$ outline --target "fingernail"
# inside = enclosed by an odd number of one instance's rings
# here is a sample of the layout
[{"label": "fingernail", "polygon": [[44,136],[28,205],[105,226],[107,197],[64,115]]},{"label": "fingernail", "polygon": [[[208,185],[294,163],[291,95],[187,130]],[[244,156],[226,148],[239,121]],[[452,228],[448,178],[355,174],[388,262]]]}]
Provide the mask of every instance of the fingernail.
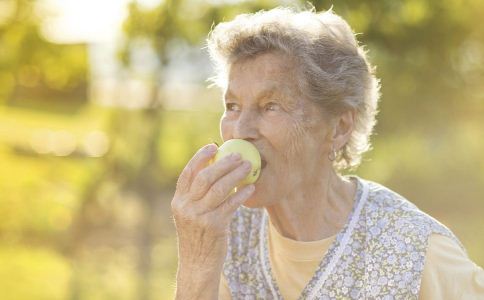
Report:
[{"label": "fingernail", "polygon": [[244,161],[243,166],[244,169],[246,170],[250,170],[251,168],[252,167],[250,162],[246,161]]},{"label": "fingernail", "polygon": [[230,155],[230,159],[234,161],[237,161],[241,159],[241,155],[238,153],[233,153]]},{"label": "fingernail", "polygon": [[212,144],[210,144],[206,146],[205,151],[209,153],[211,153],[217,151],[217,149],[218,149],[216,145]]}]

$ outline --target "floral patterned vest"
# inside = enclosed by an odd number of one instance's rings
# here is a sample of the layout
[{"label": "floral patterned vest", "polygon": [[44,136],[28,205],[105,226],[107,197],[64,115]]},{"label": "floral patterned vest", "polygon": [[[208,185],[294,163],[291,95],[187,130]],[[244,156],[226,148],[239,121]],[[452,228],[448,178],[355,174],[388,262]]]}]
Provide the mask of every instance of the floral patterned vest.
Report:
[{"label": "floral patterned vest", "polygon": [[[319,265],[314,275],[302,292],[300,299],[418,299],[421,279],[429,236],[434,232],[450,237],[462,246],[450,230],[398,194],[381,185],[353,176],[357,180],[357,189],[353,209],[345,226],[338,234]],[[268,215],[264,209],[253,209],[242,207],[235,214],[230,229],[229,246],[223,272],[232,293],[232,299],[283,299],[279,291],[271,270],[268,248]]]}]

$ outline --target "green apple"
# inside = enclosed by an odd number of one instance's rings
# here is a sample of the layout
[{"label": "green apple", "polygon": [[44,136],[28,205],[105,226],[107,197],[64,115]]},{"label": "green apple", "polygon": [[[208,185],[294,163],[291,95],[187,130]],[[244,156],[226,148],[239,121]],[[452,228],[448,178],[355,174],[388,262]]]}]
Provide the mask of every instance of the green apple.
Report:
[{"label": "green apple", "polygon": [[219,148],[213,160],[215,162],[219,160],[232,153],[240,153],[242,160],[246,160],[250,162],[252,166],[251,172],[238,184],[236,188],[239,188],[244,186],[255,182],[259,178],[261,167],[261,159],[260,154],[256,147],[251,143],[245,140],[239,139],[233,139],[225,141]]}]

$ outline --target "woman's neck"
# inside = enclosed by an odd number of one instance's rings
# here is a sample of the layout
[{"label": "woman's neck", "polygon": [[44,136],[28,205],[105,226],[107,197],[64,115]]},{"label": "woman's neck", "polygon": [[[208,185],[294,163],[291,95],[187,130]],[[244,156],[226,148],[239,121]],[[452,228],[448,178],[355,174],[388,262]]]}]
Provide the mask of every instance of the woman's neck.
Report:
[{"label": "woman's neck", "polygon": [[288,238],[299,241],[315,241],[330,237],[338,233],[344,226],[352,209],[356,190],[356,182],[341,177],[331,170],[316,184],[309,186],[299,186],[276,204],[272,206],[265,207],[269,215],[271,222],[280,234]]}]

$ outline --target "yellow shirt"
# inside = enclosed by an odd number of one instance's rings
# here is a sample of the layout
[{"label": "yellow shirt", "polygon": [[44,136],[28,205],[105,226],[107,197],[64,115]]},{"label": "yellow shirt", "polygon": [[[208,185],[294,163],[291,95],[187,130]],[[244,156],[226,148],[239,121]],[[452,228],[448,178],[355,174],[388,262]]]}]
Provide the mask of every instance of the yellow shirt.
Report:
[{"label": "yellow shirt", "polygon": [[[433,234],[430,238],[423,272],[419,299],[484,299],[484,270],[467,258],[465,254],[455,241],[443,235]],[[281,294],[285,300],[297,299],[304,288],[313,276],[322,259],[336,236],[314,242],[303,242],[292,240],[281,235],[269,221],[269,254],[272,271]],[[219,300],[231,299],[230,290],[224,277],[222,275],[219,292]]]}]

